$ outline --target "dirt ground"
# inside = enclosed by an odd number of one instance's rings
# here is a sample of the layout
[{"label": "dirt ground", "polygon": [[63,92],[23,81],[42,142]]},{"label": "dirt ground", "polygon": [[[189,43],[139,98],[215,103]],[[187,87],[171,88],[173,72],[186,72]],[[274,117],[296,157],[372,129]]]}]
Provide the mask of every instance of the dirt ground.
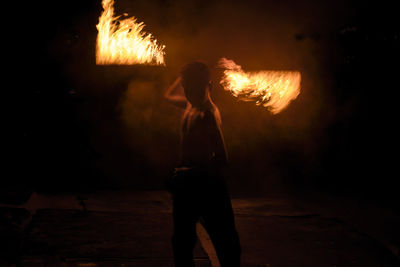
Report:
[{"label": "dirt ground", "polygon": [[[172,232],[171,201],[168,192],[158,191],[144,191],[140,192],[100,192],[76,196],[72,194],[44,195],[33,193],[27,202],[21,205],[0,205],[1,266],[173,266],[173,261],[170,240]],[[390,209],[343,200],[340,204],[338,200],[319,198],[319,200],[288,198],[251,198],[232,198],[242,249],[242,266],[250,267],[307,266],[400,266],[398,254],[398,230],[399,214]],[[218,266],[215,253],[206,232],[199,225],[198,230],[199,241],[195,250],[196,266]]]}]

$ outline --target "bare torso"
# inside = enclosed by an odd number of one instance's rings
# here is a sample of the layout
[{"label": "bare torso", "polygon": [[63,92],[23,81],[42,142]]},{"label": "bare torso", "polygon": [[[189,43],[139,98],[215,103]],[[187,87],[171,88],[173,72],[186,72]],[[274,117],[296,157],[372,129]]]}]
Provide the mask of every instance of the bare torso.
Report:
[{"label": "bare torso", "polygon": [[200,108],[194,107],[188,103],[188,105],[183,116],[181,134],[181,144],[182,158],[181,163],[185,166],[194,167],[207,166],[219,162],[226,161],[226,155],[224,143],[221,130],[221,121],[218,108],[211,101],[206,107]]}]

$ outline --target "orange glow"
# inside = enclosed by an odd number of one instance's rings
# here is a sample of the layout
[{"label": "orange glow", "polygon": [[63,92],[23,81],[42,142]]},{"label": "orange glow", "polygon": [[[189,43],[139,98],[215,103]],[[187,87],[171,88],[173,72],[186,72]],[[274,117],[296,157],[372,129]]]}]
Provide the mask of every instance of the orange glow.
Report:
[{"label": "orange glow", "polygon": [[218,65],[224,69],[224,76],[220,82],[223,86],[225,90],[230,91],[232,95],[243,101],[255,101],[257,105],[261,105],[268,108],[273,114],[277,114],[287,107],[292,100],[296,99],[300,92],[301,73],[297,71],[268,71],[246,72],[242,70],[241,66],[236,64],[233,60],[229,60],[225,58],[221,58]]},{"label": "orange glow", "polygon": [[115,64],[125,65],[138,64],[160,65],[164,65],[164,50],[165,46],[159,45],[152,35],[142,31],[145,26],[143,22],[138,23],[135,17],[120,19],[120,16],[114,17],[114,0],[103,0],[102,5],[104,10],[99,18],[99,22],[97,25],[98,32],[96,46],[96,64],[100,65]]}]

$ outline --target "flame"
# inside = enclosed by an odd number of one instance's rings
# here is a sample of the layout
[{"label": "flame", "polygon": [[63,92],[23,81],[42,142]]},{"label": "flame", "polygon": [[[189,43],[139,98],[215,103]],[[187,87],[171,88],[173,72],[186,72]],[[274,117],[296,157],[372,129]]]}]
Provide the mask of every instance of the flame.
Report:
[{"label": "flame", "polygon": [[99,22],[97,25],[98,33],[96,45],[96,64],[100,65],[111,64],[118,64],[122,65],[139,64],[164,65],[164,51],[165,46],[158,45],[157,40],[153,39],[152,35],[142,31],[145,26],[143,22],[138,23],[135,17],[120,19],[120,16],[114,17],[114,0],[103,0],[102,5],[104,10],[99,18]]},{"label": "flame", "polygon": [[300,72],[294,71],[268,71],[246,72],[242,70],[241,66],[236,64],[233,60],[229,60],[225,58],[221,58],[219,61],[219,66],[225,69],[223,78],[220,82],[223,86],[225,90],[230,91],[232,95],[243,101],[255,101],[257,105],[261,105],[268,108],[273,114],[277,114],[287,107],[292,100],[296,99],[300,92],[300,86],[301,76]]}]

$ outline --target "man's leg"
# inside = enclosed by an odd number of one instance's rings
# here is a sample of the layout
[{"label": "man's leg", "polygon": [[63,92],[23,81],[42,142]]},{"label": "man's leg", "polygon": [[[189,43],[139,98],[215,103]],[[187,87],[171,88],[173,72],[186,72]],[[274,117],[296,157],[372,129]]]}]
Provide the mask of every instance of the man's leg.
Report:
[{"label": "man's leg", "polygon": [[184,195],[179,195],[174,197],[173,208],[173,217],[174,225],[172,241],[175,265],[177,267],[194,267],[193,254],[195,243],[197,238],[196,233],[196,223],[198,219],[196,215],[195,207],[193,207],[193,203],[191,204],[190,198]]},{"label": "man's leg", "polygon": [[236,267],[240,266],[240,259],[241,251],[239,237],[235,227],[234,216],[229,194],[226,187],[225,182],[221,181],[216,184],[211,191],[206,204],[201,221],[208,233],[213,243],[219,259],[221,267]]}]

